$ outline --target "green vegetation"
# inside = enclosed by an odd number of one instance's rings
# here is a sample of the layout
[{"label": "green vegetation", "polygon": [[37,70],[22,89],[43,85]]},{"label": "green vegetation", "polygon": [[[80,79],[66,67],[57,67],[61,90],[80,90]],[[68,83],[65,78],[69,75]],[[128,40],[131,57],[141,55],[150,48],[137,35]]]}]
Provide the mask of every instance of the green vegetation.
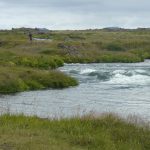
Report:
[{"label": "green vegetation", "polygon": [[78,82],[74,79],[58,71],[56,71],[52,70],[58,67],[63,66],[63,61],[58,57],[37,56],[18,56],[15,54],[5,51],[7,52],[1,52],[0,55],[0,93],[2,94],[6,94],[19,92],[31,90],[37,90],[51,88],[66,88],[70,86],[74,86],[78,85]]},{"label": "green vegetation", "polygon": [[[96,30],[74,31],[50,31],[45,34],[39,33],[34,29],[14,29],[10,31],[0,31],[0,94],[7,94],[32,90],[43,90],[49,88],[66,88],[71,86],[75,86],[78,84],[76,80],[56,70],[57,68],[62,66],[66,63],[85,63],[118,62],[129,63],[140,62],[150,58],[150,30],[122,30],[118,31]],[[0,117],[0,149],[7,150],[7,149],[30,150],[41,150],[45,149],[56,150],[127,150],[150,150],[150,129],[148,125],[138,126],[125,120],[113,115],[108,115],[99,117],[95,117],[91,115],[82,117],[83,118],[76,117],[68,119],[59,119],[61,120],[54,119],[50,120],[46,119],[40,119],[36,117],[26,117],[22,115],[17,116],[13,115],[4,115]],[[28,39],[28,31],[31,30],[35,38],[40,38],[51,39],[44,41],[33,41],[31,44]]]},{"label": "green vegetation", "polygon": [[26,117],[22,115],[17,116],[11,115],[4,115],[0,117],[0,149],[31,150],[91,150],[146,150],[150,150],[150,129],[148,126],[144,125],[141,127],[112,115],[107,115],[99,117],[93,117],[93,115],[85,116],[81,118],[76,117],[69,119],[61,119],[59,120],[55,119],[51,120],[45,119],[40,119],[36,117]]},{"label": "green vegetation", "polygon": [[78,84],[76,80],[58,71],[50,70],[52,71],[44,70],[34,69],[22,67],[0,67],[0,93],[4,94],[13,93],[30,90],[36,90],[50,88],[65,88],[70,86],[74,86]]},{"label": "green vegetation", "polygon": [[32,56],[28,57],[30,56],[26,56],[22,57],[16,57],[15,60],[12,61],[17,65],[25,66],[34,68],[53,69],[57,69],[55,68],[59,67],[63,66],[64,63],[63,60],[58,57],[54,57],[38,56],[34,57]]},{"label": "green vegetation", "polygon": [[44,34],[38,33],[35,29],[30,29],[34,37],[39,38],[50,39],[52,40],[40,41],[35,41],[31,44],[28,40],[28,29],[15,29],[11,31],[0,31],[0,52],[10,52],[20,57],[32,57],[36,59],[35,57],[56,57],[60,60],[64,60],[65,62],[69,62],[73,63],[78,61],[82,63],[101,62],[136,62],[145,61],[143,60],[150,57],[150,30],[122,30],[118,31],[96,30],[74,31],[50,31]]},{"label": "green vegetation", "polygon": [[[24,28],[20,29],[15,29],[8,31],[6,30],[0,31],[0,68],[2,68],[0,72],[0,93],[10,93],[19,91],[40,89],[51,88],[59,88],[71,86],[77,84],[74,79],[54,71],[52,70],[62,66],[65,63],[99,63],[104,62],[108,63],[115,62],[131,63],[144,61],[144,59],[150,58],[150,30],[144,30],[140,29],[134,30],[124,30],[114,31],[103,29],[105,30],[96,30],[74,31],[49,31],[46,33],[40,33],[34,29],[27,29]],[[48,82],[50,82],[49,84],[44,82],[44,85],[40,83],[38,79],[26,73],[29,69],[32,74],[39,74],[40,78],[45,78],[45,76],[49,76]],[[49,40],[36,41],[35,39],[31,44],[28,38],[28,34],[29,30],[33,33],[34,38],[38,38],[40,39],[44,38]],[[54,84],[51,83],[55,75],[51,76],[52,73],[59,77],[59,83]],[[21,78],[19,74],[24,74],[27,76],[26,79]],[[5,86],[4,83],[6,77],[9,77]],[[56,82],[56,77],[53,81]],[[49,69],[49,75],[47,72]],[[60,79],[62,81],[60,84]]]}]

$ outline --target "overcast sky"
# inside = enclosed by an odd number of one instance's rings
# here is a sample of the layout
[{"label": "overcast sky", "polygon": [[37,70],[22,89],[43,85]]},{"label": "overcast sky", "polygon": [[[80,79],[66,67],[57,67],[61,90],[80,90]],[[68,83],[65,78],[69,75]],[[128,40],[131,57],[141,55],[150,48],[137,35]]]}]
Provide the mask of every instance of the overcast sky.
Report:
[{"label": "overcast sky", "polygon": [[45,27],[51,29],[81,29],[94,28],[113,27],[113,26],[129,28],[144,27],[150,27],[150,0],[0,0],[0,28],[3,29],[15,27]]}]

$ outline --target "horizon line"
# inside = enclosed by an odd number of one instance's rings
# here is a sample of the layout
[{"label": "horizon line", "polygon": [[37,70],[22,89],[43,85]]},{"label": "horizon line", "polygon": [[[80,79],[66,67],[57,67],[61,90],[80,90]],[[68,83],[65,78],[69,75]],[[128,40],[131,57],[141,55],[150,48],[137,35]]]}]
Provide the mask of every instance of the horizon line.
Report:
[{"label": "horizon line", "polygon": [[16,27],[4,28],[0,28],[0,30],[7,30],[20,29],[24,29],[22,28],[27,29],[44,29],[57,31],[61,30],[59,31],[68,30],[95,30],[110,29],[123,29],[127,30],[142,29],[150,29],[150,27],[131,27],[133,28],[128,27],[124,27],[110,26],[103,27],[97,28],[82,28],[84,29],[79,28],[73,29],[74,28],[70,29],[65,28],[67,29],[55,29],[44,27],[34,27],[30,26],[32,27],[26,26],[22,27],[24,26],[19,26],[21,27]]}]

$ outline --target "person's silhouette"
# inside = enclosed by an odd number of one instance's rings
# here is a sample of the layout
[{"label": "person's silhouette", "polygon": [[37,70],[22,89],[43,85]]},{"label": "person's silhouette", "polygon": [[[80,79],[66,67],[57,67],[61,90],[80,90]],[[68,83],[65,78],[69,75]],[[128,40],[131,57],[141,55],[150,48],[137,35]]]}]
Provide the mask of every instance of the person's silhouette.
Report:
[{"label": "person's silhouette", "polygon": [[32,33],[30,31],[29,35],[29,39],[31,43],[33,39],[32,37]]}]

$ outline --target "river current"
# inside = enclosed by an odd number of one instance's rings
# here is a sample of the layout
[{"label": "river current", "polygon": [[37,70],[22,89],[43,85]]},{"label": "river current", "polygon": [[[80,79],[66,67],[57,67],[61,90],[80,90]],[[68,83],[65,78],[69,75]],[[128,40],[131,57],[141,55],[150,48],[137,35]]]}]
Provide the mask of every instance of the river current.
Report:
[{"label": "river current", "polygon": [[107,112],[116,113],[123,116],[136,115],[148,120],[150,120],[150,61],[146,60],[145,62],[139,63],[129,63],[125,64],[121,63],[111,63],[89,64],[65,64],[65,66],[58,69],[76,78],[79,82],[79,86],[61,90],[54,90],[36,91],[19,93],[14,95],[0,96],[0,112],[3,113],[7,112],[12,113],[22,113],[26,115],[36,115],[40,117],[68,117],[76,115],[80,115],[85,114],[91,112],[102,113]]}]

